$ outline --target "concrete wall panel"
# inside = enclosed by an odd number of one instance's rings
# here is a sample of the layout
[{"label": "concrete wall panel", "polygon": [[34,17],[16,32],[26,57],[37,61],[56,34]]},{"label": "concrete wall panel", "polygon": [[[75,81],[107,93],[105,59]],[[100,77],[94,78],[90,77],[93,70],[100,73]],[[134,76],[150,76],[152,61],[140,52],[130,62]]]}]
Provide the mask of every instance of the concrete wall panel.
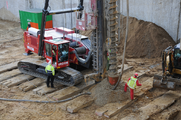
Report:
[{"label": "concrete wall panel", "polygon": [[[179,17],[180,4],[180,0],[129,0],[130,2],[130,16],[135,17],[139,19],[152,22],[162,27],[169,33],[172,38],[176,41],[177,36],[177,32]],[[43,9],[45,0],[1,0],[0,3],[0,18],[2,19],[15,21],[19,21],[19,10],[24,10],[32,8],[36,8]],[[63,26],[69,28],[75,27],[75,20],[76,16],[75,13],[68,13],[66,14],[58,15],[54,15],[53,18],[53,26]],[[77,7],[79,3],[79,0],[50,0],[50,5],[52,10],[62,9],[66,8]],[[84,4],[85,8],[86,11],[90,11],[90,0],[84,0]],[[126,0],[121,0],[121,4],[123,1],[123,8],[121,8],[121,10],[123,9],[123,15],[126,15]],[[181,36],[181,22],[179,28],[179,33],[178,38],[180,38]],[[8,6],[7,8],[7,4],[8,2]]]},{"label": "concrete wall panel", "polygon": [[[172,38],[176,41],[177,33],[178,22],[179,18],[178,18],[180,7],[180,0],[129,0],[130,2],[130,16],[135,17],[139,19],[147,21],[152,22],[162,27],[169,33]],[[126,0],[122,0],[124,5],[123,10],[123,15],[126,15]],[[181,30],[179,35],[179,39],[181,35]],[[179,29],[181,29],[180,27]]]}]

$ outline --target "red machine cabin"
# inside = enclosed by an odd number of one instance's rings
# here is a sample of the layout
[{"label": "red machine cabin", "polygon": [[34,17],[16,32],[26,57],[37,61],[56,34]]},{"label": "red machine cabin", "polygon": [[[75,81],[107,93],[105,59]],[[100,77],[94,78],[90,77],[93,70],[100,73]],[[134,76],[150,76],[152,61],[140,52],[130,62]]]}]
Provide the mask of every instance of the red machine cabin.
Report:
[{"label": "red machine cabin", "polygon": [[[52,65],[59,69],[60,68],[66,67],[70,65],[70,63],[75,63],[73,64],[81,65],[85,67],[89,67],[90,63],[90,59],[89,61],[85,63],[81,63],[80,61],[82,60],[84,61],[87,57],[90,50],[91,44],[90,40],[85,36],[80,35],[76,33],[73,32],[75,31],[66,28],[60,27],[58,28],[54,28],[45,30],[44,38],[43,43],[43,57],[45,57],[47,62],[52,61]],[[24,40],[25,51],[28,55],[30,52],[37,53],[38,55],[39,46],[39,42],[40,34],[39,29],[31,28],[29,28],[28,31],[24,32],[24,36],[25,42]],[[75,51],[77,53],[77,57],[75,53]]]}]

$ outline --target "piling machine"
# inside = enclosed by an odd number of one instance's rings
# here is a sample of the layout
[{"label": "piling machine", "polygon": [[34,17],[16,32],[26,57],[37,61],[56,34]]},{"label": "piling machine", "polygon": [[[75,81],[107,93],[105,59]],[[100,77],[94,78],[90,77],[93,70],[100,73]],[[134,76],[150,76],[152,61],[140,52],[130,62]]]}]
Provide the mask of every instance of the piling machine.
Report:
[{"label": "piling machine", "polygon": [[[18,63],[18,68],[22,73],[45,79],[47,78],[46,74],[44,70],[48,62],[51,61],[53,66],[56,68],[55,81],[64,85],[69,86],[75,85],[79,83],[83,80],[83,75],[78,71],[70,67],[70,63],[81,65],[85,67],[90,67],[91,59],[93,64],[93,68],[95,73],[85,76],[88,77],[92,76],[98,78],[96,79],[101,79],[104,72],[104,68],[106,67],[106,63],[107,57],[105,45],[106,36],[105,32],[106,30],[105,28],[104,5],[102,0],[91,0],[91,11],[88,13],[82,12],[84,8],[83,4],[83,0],[80,0],[80,4],[77,8],[63,9],[65,10],[47,11],[49,4],[49,0],[45,0],[45,5],[43,11],[42,17],[41,30],[30,27],[28,30],[24,32],[24,45],[26,54],[33,52],[46,59],[46,61],[35,58],[31,58],[23,60]],[[46,15],[62,14],[67,13],[71,13],[73,12],[77,12],[76,24],[76,28],[82,30],[93,30],[92,34],[91,41],[85,36],[80,35],[69,29],[61,27],[46,29],[45,28]],[[84,13],[84,20],[82,17]]]}]

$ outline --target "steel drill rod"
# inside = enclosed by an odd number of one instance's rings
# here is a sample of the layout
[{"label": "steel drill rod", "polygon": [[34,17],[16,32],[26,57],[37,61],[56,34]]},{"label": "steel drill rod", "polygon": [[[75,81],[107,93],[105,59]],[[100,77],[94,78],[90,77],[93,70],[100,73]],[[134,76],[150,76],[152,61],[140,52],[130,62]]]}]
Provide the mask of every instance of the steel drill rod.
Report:
[{"label": "steel drill rod", "polygon": [[120,74],[117,82],[113,89],[114,91],[116,89],[120,82],[123,74],[124,66],[125,57],[126,51],[126,47],[128,35],[129,27],[129,0],[127,0],[127,18],[126,29],[126,33],[124,45],[124,48],[122,62],[121,73]]}]

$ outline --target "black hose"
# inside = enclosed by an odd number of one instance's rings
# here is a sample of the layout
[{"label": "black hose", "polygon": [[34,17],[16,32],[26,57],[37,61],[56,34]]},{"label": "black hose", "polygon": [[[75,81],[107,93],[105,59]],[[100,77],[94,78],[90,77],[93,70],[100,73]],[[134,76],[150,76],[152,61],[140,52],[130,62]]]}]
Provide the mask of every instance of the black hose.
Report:
[{"label": "black hose", "polygon": [[89,95],[92,93],[89,92],[85,92],[87,93],[81,93],[72,97],[62,100],[58,101],[42,101],[28,100],[14,99],[12,99],[0,98],[0,100],[5,101],[18,102],[29,102],[42,103],[59,103],[68,101],[76,98],[82,95],[87,95],[85,94]]},{"label": "black hose", "polygon": [[76,56],[79,62],[83,64],[86,64],[90,59],[92,54],[92,50],[91,49],[88,53],[87,59],[86,57],[85,61],[81,60],[76,51],[74,50],[73,52]]},{"label": "black hose", "polygon": [[86,48],[84,47],[77,47],[79,48],[75,48],[75,50],[77,53],[78,54],[85,54],[86,52]]}]

